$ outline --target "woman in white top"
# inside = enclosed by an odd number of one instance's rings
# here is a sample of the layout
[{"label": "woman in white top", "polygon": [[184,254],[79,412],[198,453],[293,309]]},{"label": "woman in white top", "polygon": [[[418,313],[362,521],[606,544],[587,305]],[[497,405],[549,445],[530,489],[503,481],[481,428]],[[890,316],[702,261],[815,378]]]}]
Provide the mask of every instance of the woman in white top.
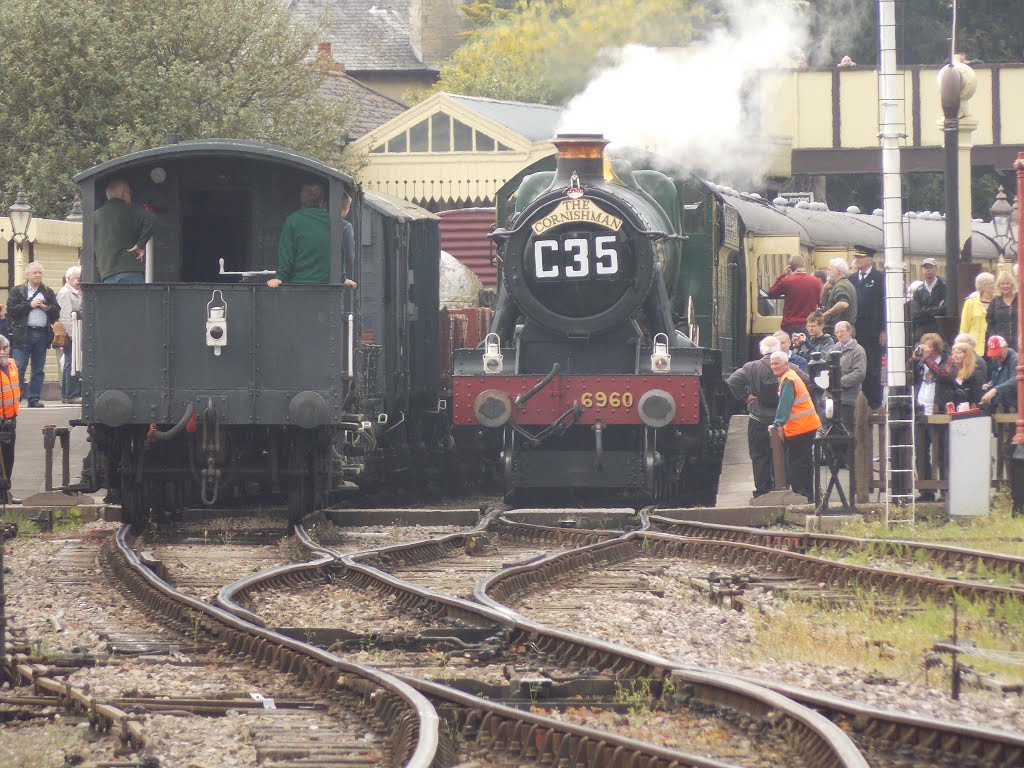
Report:
[{"label": "woman in white top", "polygon": [[[927,423],[927,417],[944,411],[949,389],[948,382],[941,382],[932,370],[946,370],[947,362],[944,358],[944,342],[939,334],[928,333],[923,335],[913,354],[915,380],[915,424],[917,467],[917,479],[921,481],[944,480],[946,476],[946,428],[942,425],[931,425]],[[916,501],[927,502],[936,500],[934,489],[923,489]],[[937,454],[933,466],[932,455],[933,451]]]},{"label": "woman in white top", "polygon": [[80,376],[71,376],[71,358],[74,341],[73,330],[72,312],[81,313],[82,299],[82,293],[80,284],[81,268],[78,264],[68,268],[65,278],[65,284],[57,294],[57,299],[60,309],[60,322],[68,336],[63,351],[63,363],[61,381],[62,403],[81,403],[81,383]]}]

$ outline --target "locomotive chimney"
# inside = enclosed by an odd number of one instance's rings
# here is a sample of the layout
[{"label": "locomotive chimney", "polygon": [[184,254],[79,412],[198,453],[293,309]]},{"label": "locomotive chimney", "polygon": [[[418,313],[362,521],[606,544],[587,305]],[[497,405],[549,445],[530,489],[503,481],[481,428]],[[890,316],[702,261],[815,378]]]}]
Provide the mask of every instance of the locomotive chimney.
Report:
[{"label": "locomotive chimney", "polygon": [[604,148],[609,143],[601,134],[560,134],[552,141],[558,151],[557,156],[556,173],[552,187],[569,186],[574,172],[578,175],[579,183],[592,185],[604,183]]}]

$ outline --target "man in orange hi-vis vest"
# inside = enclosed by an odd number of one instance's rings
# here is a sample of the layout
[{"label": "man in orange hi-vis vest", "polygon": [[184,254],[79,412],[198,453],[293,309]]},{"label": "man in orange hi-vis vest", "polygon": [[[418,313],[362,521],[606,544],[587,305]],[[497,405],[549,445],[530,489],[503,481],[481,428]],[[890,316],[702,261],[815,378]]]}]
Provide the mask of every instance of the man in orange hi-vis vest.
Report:
[{"label": "man in orange hi-vis vest", "polygon": [[772,354],[770,361],[772,371],[779,380],[779,403],[771,430],[782,429],[784,437],[787,479],[792,491],[806,497],[813,503],[813,471],[811,455],[813,439],[821,425],[813,401],[803,380],[790,368],[788,355],[780,351]]},{"label": "man in orange hi-vis vest", "polygon": [[10,355],[10,343],[6,337],[0,335],[0,490],[6,503],[18,504],[21,500],[12,498],[10,481],[14,463],[16,422],[20,404],[20,384],[17,365]]}]

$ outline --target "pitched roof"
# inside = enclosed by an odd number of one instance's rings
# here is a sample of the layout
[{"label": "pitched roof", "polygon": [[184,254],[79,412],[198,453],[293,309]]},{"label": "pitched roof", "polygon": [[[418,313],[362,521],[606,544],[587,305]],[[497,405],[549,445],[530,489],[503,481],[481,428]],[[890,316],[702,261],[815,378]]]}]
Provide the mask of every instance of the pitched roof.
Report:
[{"label": "pitched roof", "polygon": [[478,113],[482,116],[500,124],[531,141],[539,141],[552,138],[555,134],[563,113],[563,108],[548,105],[495,100],[487,98],[459,95],[448,93],[447,97]]},{"label": "pitched roof", "polygon": [[293,16],[312,26],[318,26],[323,20],[326,24],[322,40],[331,42],[333,56],[350,72],[373,71],[436,71],[436,67],[428,67],[418,58],[411,45],[410,12],[410,0],[285,0],[285,7]]},{"label": "pitched roof", "polygon": [[347,102],[350,107],[351,121],[348,126],[348,141],[354,141],[407,110],[407,105],[366,86],[344,72],[331,71],[325,79],[319,90],[324,97],[332,101]]}]

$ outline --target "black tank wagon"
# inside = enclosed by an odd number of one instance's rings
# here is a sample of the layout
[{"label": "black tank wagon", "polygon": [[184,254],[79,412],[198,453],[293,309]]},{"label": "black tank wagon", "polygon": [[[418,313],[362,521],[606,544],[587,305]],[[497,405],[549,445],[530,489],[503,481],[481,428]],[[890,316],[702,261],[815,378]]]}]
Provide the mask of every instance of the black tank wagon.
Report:
[{"label": "black tank wagon", "polygon": [[[114,159],[78,175],[85,219],[82,258],[85,301],[78,328],[83,357],[83,422],[94,447],[84,469],[82,487],[118,491],[126,520],[197,504],[235,505],[252,497],[286,500],[291,518],[301,517],[358,477],[370,481],[446,443],[448,431],[438,419],[437,308],[438,241],[436,216],[378,195],[367,201],[349,176],[308,157],[283,148],[229,139],[171,144]],[[95,258],[93,216],[104,200],[106,186],[114,177],[126,180],[158,221],[147,254],[147,282],[143,285],[101,284]],[[298,206],[298,189],[312,181],[323,187],[330,222],[331,264],[328,284],[266,286],[276,267],[278,238],[284,218]],[[354,198],[349,218],[355,229],[357,293],[343,285],[341,199],[345,191]],[[359,301],[367,307],[367,326],[360,321]]]}]

